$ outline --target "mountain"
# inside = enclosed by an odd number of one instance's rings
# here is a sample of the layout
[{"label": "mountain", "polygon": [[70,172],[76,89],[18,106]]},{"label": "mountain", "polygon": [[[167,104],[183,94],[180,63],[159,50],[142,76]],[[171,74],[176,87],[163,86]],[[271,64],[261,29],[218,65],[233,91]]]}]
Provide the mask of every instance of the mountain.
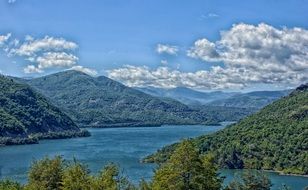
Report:
[{"label": "mountain", "polygon": [[81,131],[70,118],[56,107],[49,103],[49,101],[41,95],[32,90],[27,84],[20,84],[9,78],[0,75],[0,144],[11,145],[9,144],[14,144],[37,143],[37,140],[43,138],[62,138],[78,136],[84,136],[89,135],[87,131]]},{"label": "mountain", "polygon": [[173,124],[198,124],[207,122],[205,115],[177,101],[167,98],[162,98],[154,97],[134,89],[125,86],[104,76],[93,77],[78,71],[67,71],[29,80],[22,80],[47,97],[56,105],[61,108],[80,126],[99,127],[108,127],[131,126],[150,125]]},{"label": "mountain", "polygon": [[205,104],[216,100],[225,99],[239,93],[229,92],[216,91],[212,92],[203,92],[184,87],[179,87],[170,89],[166,89],[150,87],[145,87],[147,88],[136,88],[136,89],[153,96],[160,97],[165,97],[174,99],[188,105],[192,105]]},{"label": "mountain", "polygon": [[[308,158],[308,84],[299,87],[289,95],[280,99],[265,107],[258,112],[214,134],[202,136],[192,140],[202,153],[212,153],[221,167],[234,169],[235,168],[247,168],[262,169],[279,171],[284,173],[301,174],[308,175],[308,166],[307,162]],[[164,148],[157,153],[146,158],[145,161],[150,162],[160,162],[166,160],[174,149],[176,144]]]},{"label": "mountain", "polygon": [[217,106],[230,107],[247,108],[251,108],[260,109],[278,99],[289,94],[292,90],[284,90],[282,91],[256,91],[247,93],[239,94],[229,97],[225,99],[216,100],[208,103],[206,106]]}]

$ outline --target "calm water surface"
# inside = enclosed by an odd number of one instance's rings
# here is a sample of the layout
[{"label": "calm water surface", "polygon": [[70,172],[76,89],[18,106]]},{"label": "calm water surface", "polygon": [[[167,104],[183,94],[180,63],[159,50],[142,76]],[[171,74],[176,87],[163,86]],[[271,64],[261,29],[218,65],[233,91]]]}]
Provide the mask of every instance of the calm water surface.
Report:
[{"label": "calm water surface", "polygon": [[[165,145],[176,142],[184,138],[193,137],[214,132],[223,128],[223,126],[168,126],[158,127],[121,128],[89,129],[92,135],[91,137],[85,138],[66,139],[60,140],[45,140],[40,142],[40,144],[2,147],[0,149],[0,178],[11,178],[26,183],[27,171],[32,161],[36,159],[40,159],[46,156],[62,155],[65,159],[72,160],[74,157],[88,165],[92,172],[98,172],[106,163],[113,162],[117,163],[130,178],[133,182],[138,182],[141,178],[150,179],[153,174],[153,170],[156,166],[152,164],[144,164],[140,163],[141,158],[149,154],[154,152]],[[268,173],[274,185],[273,189],[277,189],[277,184],[286,184],[296,190],[299,190],[308,185],[308,178],[289,176],[281,176],[274,173]],[[229,182],[237,171],[235,170],[222,170],[222,175],[226,176],[225,183]]]}]

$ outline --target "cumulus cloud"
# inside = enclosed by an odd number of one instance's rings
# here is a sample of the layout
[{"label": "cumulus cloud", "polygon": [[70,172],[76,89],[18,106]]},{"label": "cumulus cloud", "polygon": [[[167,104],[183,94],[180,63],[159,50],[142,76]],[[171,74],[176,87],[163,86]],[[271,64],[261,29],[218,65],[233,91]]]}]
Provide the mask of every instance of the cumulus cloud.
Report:
[{"label": "cumulus cloud", "polygon": [[97,71],[93,69],[88,68],[78,65],[79,66],[74,66],[71,68],[70,69],[70,70],[74,70],[82,72],[87,74],[90,75],[94,76],[97,75]]},{"label": "cumulus cloud", "polygon": [[40,69],[34,65],[29,65],[24,68],[24,73],[28,74],[35,73],[41,73],[44,71]]},{"label": "cumulus cloud", "polygon": [[8,40],[11,36],[11,33],[9,33],[5,35],[0,35],[0,47],[2,47]]},{"label": "cumulus cloud", "polygon": [[[199,89],[210,89],[243,88],[244,84],[241,80],[237,75],[248,74],[244,71],[236,70],[237,74],[230,78],[228,72],[224,70],[220,67],[213,67],[211,71],[204,70],[200,70],[195,72],[182,72],[178,70],[172,70],[167,67],[159,67],[153,70],[148,67],[144,66],[136,66],[126,65],[125,67],[107,71],[109,78],[120,81],[129,86],[134,87],[143,87],[150,86],[162,88],[173,88],[177,87],[182,86]],[[225,72],[220,72],[223,70]]]},{"label": "cumulus cloud", "polygon": [[51,51],[49,50],[56,51],[60,51],[73,50],[77,48],[79,46],[75,43],[70,41],[68,41],[62,38],[56,38],[47,36],[42,39],[39,39],[35,40],[30,36],[26,36],[26,39],[24,43],[19,47],[15,49],[12,49],[10,53],[12,54],[16,54],[20,56],[33,56],[42,51]]},{"label": "cumulus cloud", "polygon": [[205,38],[197,40],[187,53],[187,56],[207,62],[218,62],[224,64],[221,66],[213,66],[208,70],[201,70],[194,72],[183,72],[176,70],[171,70],[166,67],[160,67],[156,69],[152,69],[145,67],[126,66],[121,68],[108,71],[108,76],[116,80],[118,80],[130,86],[151,86],[167,88],[171,88],[181,86],[204,89],[230,89],[243,88],[258,84],[271,84],[283,86],[295,86],[308,81],[308,31],[302,28],[286,28],[278,29],[266,24],[262,23],[258,25],[240,24],[233,25],[230,30],[221,32],[221,39],[217,41],[212,42]]},{"label": "cumulus cloud", "polygon": [[60,68],[68,68],[72,67],[76,65],[79,59],[73,52],[78,46],[75,42],[69,41],[63,38],[58,38],[47,36],[40,39],[36,39],[29,35],[27,35],[23,41],[16,39],[11,39],[10,41],[11,33],[6,35],[0,35],[0,45],[10,58],[11,57],[18,56],[22,57],[27,61],[32,63],[23,68],[25,73],[41,73],[45,71],[45,69]]},{"label": "cumulus cloud", "polygon": [[158,44],[156,49],[157,53],[162,54],[176,55],[179,50],[180,49],[176,46],[173,46],[165,44]]},{"label": "cumulus cloud", "polygon": [[63,52],[48,52],[46,53],[45,53],[41,56],[37,57],[36,61],[38,64],[38,68],[42,69],[46,68],[55,67],[68,67],[74,65],[78,61],[78,57],[74,56],[74,55]]}]

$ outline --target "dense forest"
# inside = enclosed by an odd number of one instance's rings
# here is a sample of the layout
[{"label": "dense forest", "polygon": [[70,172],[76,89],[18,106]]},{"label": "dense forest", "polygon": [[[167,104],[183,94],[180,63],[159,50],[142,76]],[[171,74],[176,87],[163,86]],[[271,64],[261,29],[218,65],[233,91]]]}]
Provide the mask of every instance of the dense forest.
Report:
[{"label": "dense forest", "polygon": [[168,124],[217,124],[222,121],[231,121],[239,119],[239,116],[243,117],[251,113],[251,110],[241,109],[227,109],[222,113],[222,117],[216,117],[217,113],[222,108],[212,107],[209,111],[205,109],[202,111],[190,107],[175,100],[168,98],[164,98],[154,97],[132,88],[123,85],[115,81],[103,76],[95,77],[76,71],[67,71],[29,80],[15,79],[21,82],[25,82],[50,99],[55,104],[66,112],[79,126],[86,127],[108,127],[131,126],[146,126]]},{"label": "dense forest", "polygon": [[[70,162],[65,160],[61,157],[57,155],[54,159],[46,158],[33,162],[28,175],[28,182],[23,185],[17,182],[9,180],[4,180],[0,181],[0,189],[3,190],[222,190],[270,190],[272,184],[268,177],[262,173],[257,171],[250,171],[246,172],[238,179],[236,179],[226,186],[223,185],[224,178],[219,174],[212,155],[200,155],[192,142],[186,140],[180,143],[167,162],[161,165],[154,171],[153,179],[146,181],[142,179],[139,184],[134,184],[129,180],[129,176],[126,176],[117,165],[112,163],[107,165],[96,175],[91,174],[87,166],[75,160]],[[289,188],[285,186],[281,186],[281,190],[288,190]]]},{"label": "dense forest", "polygon": [[[220,131],[214,134],[202,136],[191,140],[198,148],[201,153],[209,153],[213,154],[218,165],[223,168],[240,169],[245,168],[249,168],[269,170],[273,170],[289,174],[308,174],[308,84],[299,87],[288,96],[281,99],[267,106],[260,111],[242,120],[236,124],[231,125]],[[177,144],[166,147],[159,151],[155,154],[145,158],[145,162],[163,162],[169,158]]]},{"label": "dense forest", "polygon": [[65,114],[56,107],[54,106],[45,98],[31,89],[28,85],[17,83],[11,79],[0,75],[0,144],[10,145],[11,144],[16,144],[37,143],[38,139],[45,138],[63,138],[81,136],[89,136],[88,132],[84,130],[80,130],[74,122]]}]

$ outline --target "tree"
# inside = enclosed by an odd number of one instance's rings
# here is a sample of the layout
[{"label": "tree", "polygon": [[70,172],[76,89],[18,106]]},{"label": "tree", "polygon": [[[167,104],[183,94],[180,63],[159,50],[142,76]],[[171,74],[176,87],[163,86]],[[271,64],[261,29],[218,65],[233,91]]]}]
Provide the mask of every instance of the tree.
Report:
[{"label": "tree", "polygon": [[134,184],[133,186],[125,176],[121,175],[121,171],[120,173],[118,166],[112,163],[107,165],[106,165],[100,173],[100,175],[95,179],[93,187],[98,188],[96,189],[111,190],[131,190],[135,189]]},{"label": "tree", "polygon": [[91,173],[90,172],[86,166],[74,160],[73,164],[69,165],[65,170],[63,175],[62,184],[62,189],[65,190],[90,190],[91,188],[91,181],[89,173]]},{"label": "tree", "polygon": [[245,171],[241,176],[241,178],[233,181],[226,187],[226,190],[270,190],[270,189],[272,185],[270,179],[260,171],[254,171],[248,170],[250,171]]},{"label": "tree", "polygon": [[23,190],[22,184],[21,186],[18,182],[17,182],[9,180],[1,180],[0,183],[0,190]]},{"label": "tree", "polygon": [[152,184],[148,182],[143,179],[142,179],[139,184],[139,189],[142,190],[152,190]]},{"label": "tree", "polygon": [[217,168],[213,162],[213,157],[208,155],[209,156],[200,156],[193,143],[189,140],[185,140],[179,144],[174,152],[170,158],[166,163],[161,165],[155,172],[153,180],[153,189],[156,190],[164,189],[169,190],[177,189],[178,190],[194,190],[201,189],[216,190],[221,188],[222,179],[218,176],[217,172]]},{"label": "tree", "polygon": [[32,165],[29,172],[29,182],[27,186],[25,187],[28,189],[45,190],[49,190],[60,189],[61,187],[61,183],[64,169],[63,165],[63,161],[62,157],[58,156],[57,156],[53,159],[45,158],[39,161],[35,161]]}]

